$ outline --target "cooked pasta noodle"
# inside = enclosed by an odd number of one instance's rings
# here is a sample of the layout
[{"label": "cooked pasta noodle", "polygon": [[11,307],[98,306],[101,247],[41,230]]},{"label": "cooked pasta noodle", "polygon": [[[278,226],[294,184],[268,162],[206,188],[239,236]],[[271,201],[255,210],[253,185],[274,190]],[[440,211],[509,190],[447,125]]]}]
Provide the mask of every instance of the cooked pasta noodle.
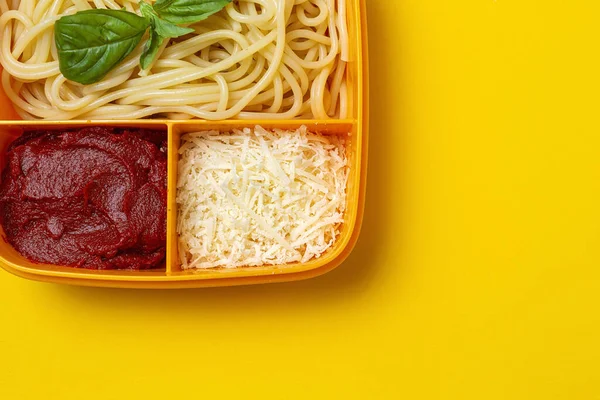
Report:
[{"label": "cooked pasta noodle", "polygon": [[349,114],[346,81],[346,67],[349,55],[345,0],[235,0],[220,12],[203,21],[190,25],[195,32],[176,39],[165,40],[157,58],[147,70],[140,70],[139,61],[145,40],[119,65],[98,83],[83,85],[66,80],[60,72],[53,30],[54,24],[61,16],[92,8],[125,9],[139,14],[138,0],[0,0],[0,62],[2,66],[2,87],[23,119],[134,119],[150,117],[181,119],[196,118],[211,120],[232,119],[346,118]]}]

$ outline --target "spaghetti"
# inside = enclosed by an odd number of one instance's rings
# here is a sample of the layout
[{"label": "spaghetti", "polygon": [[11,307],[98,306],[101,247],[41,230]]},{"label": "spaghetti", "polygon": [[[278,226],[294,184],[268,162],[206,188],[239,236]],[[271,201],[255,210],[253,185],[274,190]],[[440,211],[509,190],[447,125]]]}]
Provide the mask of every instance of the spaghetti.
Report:
[{"label": "spaghetti", "polygon": [[155,61],[145,70],[140,70],[139,59],[145,41],[102,80],[90,85],[82,85],[68,80],[60,73],[53,29],[55,23],[61,16],[92,8],[125,9],[139,14],[138,2],[127,0],[0,0],[0,62],[2,66],[2,87],[22,118],[59,120],[78,119],[136,119],[149,117],[178,119],[199,118],[208,120],[239,119],[344,118],[348,116],[348,89],[346,85],[346,68],[349,57],[345,0],[236,0],[218,13],[203,21],[189,25],[195,32],[176,39],[165,40]]}]

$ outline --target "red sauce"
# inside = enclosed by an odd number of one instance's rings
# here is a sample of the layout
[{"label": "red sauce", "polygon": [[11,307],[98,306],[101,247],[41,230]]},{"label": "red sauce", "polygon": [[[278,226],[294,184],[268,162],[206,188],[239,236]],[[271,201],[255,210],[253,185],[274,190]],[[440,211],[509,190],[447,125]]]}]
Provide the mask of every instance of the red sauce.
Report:
[{"label": "red sauce", "polygon": [[3,172],[0,187],[0,220],[8,242],[30,261],[95,269],[145,269],[158,266],[164,261],[166,241],[167,157],[165,133],[157,131],[95,127],[69,131],[39,131],[26,133],[9,146],[7,157],[8,162]]}]

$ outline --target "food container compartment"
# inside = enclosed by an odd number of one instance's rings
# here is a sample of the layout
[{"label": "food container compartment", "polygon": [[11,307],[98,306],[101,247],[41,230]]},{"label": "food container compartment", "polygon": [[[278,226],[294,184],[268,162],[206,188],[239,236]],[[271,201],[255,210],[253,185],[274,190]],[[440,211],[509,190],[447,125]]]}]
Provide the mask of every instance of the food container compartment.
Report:
[{"label": "food container compartment", "polygon": [[[359,204],[360,182],[361,142],[357,136],[357,125],[352,121],[320,122],[268,122],[264,121],[248,122],[230,121],[226,123],[203,123],[189,122],[173,124],[171,133],[172,145],[169,150],[171,159],[170,164],[169,188],[170,198],[168,210],[168,238],[169,242],[167,247],[168,269],[171,274],[180,276],[184,279],[197,279],[230,278],[234,277],[300,273],[321,267],[335,261],[342,253],[350,241],[356,225]],[[341,233],[332,248],[320,257],[305,263],[296,263],[279,266],[245,267],[230,269],[222,268],[202,270],[182,270],[177,250],[177,236],[176,232],[177,208],[174,195],[176,188],[176,166],[179,158],[177,150],[179,146],[181,137],[184,133],[211,130],[217,130],[222,132],[254,126],[259,124],[266,129],[287,129],[292,130],[304,125],[311,131],[324,135],[340,135],[346,137],[346,149],[349,165],[349,176],[347,190],[347,202],[345,216],[345,221],[342,225]]]},{"label": "food container compartment", "polygon": [[[84,275],[86,279],[125,279],[136,276],[143,278],[164,276],[166,272],[166,260],[159,267],[146,270],[96,270],[57,266],[31,262],[15,250],[6,240],[2,227],[0,225],[0,265],[11,272],[29,277],[28,274],[39,275],[41,279],[57,277],[66,277],[73,278]],[[80,122],[46,123],[39,122],[3,123],[0,127],[0,166],[3,170],[7,162],[6,152],[12,142],[25,132],[35,130],[55,130],[74,129],[92,126],[105,126],[121,128],[145,128],[167,132],[168,126],[162,123],[138,121],[134,123],[105,124],[99,123],[89,124]]]},{"label": "food container compartment", "polygon": [[[172,288],[222,286],[299,280],[322,274],[338,266],[348,256],[357,240],[361,225],[365,196],[368,133],[367,129],[368,91],[367,83],[365,0],[348,0],[348,19],[351,57],[346,78],[350,92],[350,119],[312,120],[235,120],[213,121],[195,120],[177,121],[173,120],[81,121],[20,121],[0,88],[0,166],[4,167],[6,160],[6,151],[11,142],[26,130],[82,128],[92,126],[125,127],[156,129],[166,129],[168,139],[168,193],[167,216],[167,248],[165,264],[162,268],[142,271],[120,270],[101,271],[39,264],[28,261],[4,240],[0,239],[0,266],[10,272],[23,277],[42,281],[93,286],[147,288]],[[184,133],[210,130],[227,131],[251,127],[259,125],[267,129],[296,129],[305,124],[310,131],[325,135],[347,135],[346,145],[349,167],[346,211],[340,234],[333,247],[320,257],[307,262],[273,266],[210,269],[206,270],[182,270],[178,254],[176,226],[177,216],[176,191],[178,152],[181,137]]]}]

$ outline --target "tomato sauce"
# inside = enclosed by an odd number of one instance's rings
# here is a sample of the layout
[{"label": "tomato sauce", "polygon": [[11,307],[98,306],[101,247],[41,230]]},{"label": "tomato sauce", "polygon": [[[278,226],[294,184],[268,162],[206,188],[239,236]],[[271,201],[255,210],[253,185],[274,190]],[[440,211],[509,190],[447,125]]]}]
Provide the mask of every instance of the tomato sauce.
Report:
[{"label": "tomato sauce", "polygon": [[94,269],[146,269],[160,266],[164,261],[166,248],[167,169],[166,136],[164,132],[139,129],[118,129],[102,127],[94,127],[76,130],[28,132],[12,143],[7,152],[7,164],[3,171],[0,186],[0,219],[7,241],[29,261]]}]

